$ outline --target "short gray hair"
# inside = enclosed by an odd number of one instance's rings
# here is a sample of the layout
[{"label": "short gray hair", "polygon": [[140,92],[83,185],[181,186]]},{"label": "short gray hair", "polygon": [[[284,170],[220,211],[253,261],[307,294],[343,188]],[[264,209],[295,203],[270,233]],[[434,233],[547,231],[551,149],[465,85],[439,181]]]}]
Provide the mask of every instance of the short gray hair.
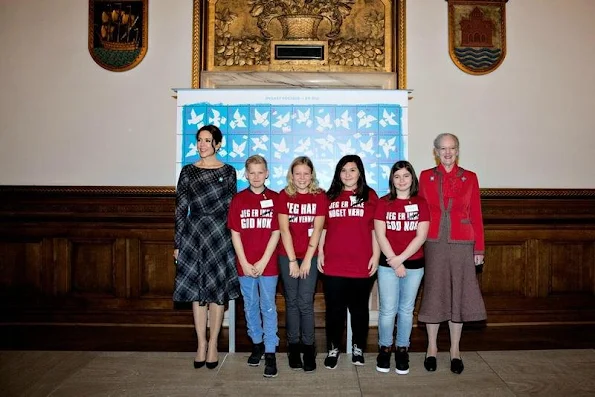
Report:
[{"label": "short gray hair", "polygon": [[451,137],[455,142],[457,148],[459,148],[459,140],[457,136],[453,134],[449,133],[441,133],[435,138],[433,143],[436,150],[439,150],[441,141],[444,137]]}]

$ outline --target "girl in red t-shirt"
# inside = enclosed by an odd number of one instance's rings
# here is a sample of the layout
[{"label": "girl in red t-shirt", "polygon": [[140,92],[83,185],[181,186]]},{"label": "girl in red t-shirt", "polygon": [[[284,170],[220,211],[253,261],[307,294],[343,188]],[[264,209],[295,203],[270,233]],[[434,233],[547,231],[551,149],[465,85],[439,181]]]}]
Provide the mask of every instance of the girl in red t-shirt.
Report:
[{"label": "girl in red t-shirt", "polygon": [[[319,187],[312,161],[305,156],[295,158],[289,168],[287,176],[287,186],[280,193],[277,208],[282,243],[279,248],[279,262],[286,305],[286,327],[289,355],[289,364],[292,369],[301,369],[308,372],[316,370],[314,338],[314,295],[317,278],[317,247],[324,224],[326,212],[326,196]],[[300,340],[303,345],[303,364],[300,355],[301,349]]]},{"label": "girl in red t-shirt", "polygon": [[426,201],[417,195],[419,190],[419,183],[412,165],[406,161],[399,161],[392,166],[389,178],[390,193],[380,199],[376,212],[374,221],[377,238],[383,254],[378,271],[379,307],[379,354],[377,358],[377,371],[385,373],[390,372],[390,362],[396,314],[398,316],[395,358],[397,374],[407,374],[409,370],[408,350],[413,321],[413,311],[418,291],[424,272],[424,255],[422,246],[426,239],[429,227],[429,213]]},{"label": "girl in red t-shirt", "polygon": [[374,215],[378,199],[376,192],[367,185],[364,168],[361,158],[356,155],[347,155],[340,159],[336,167],[333,179],[327,194],[329,200],[326,224],[319,246],[318,269],[324,276],[323,280],[326,309],[326,330],[328,354],[324,362],[325,368],[334,369],[337,365],[344,334],[347,308],[351,315],[351,328],[353,332],[352,361],[353,365],[364,365],[363,351],[366,345],[369,327],[369,297],[374,280],[372,277],[377,269],[380,251],[374,235]]}]

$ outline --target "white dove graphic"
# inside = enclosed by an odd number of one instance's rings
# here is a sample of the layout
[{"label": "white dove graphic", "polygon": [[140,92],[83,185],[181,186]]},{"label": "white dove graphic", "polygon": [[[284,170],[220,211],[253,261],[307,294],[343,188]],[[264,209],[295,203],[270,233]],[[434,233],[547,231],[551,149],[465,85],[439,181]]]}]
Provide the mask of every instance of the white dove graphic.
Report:
[{"label": "white dove graphic", "polygon": [[288,111],[286,114],[282,115],[276,116],[277,121],[271,125],[277,128],[289,128],[288,124],[290,120],[291,115]]},{"label": "white dove graphic", "polygon": [[265,127],[269,125],[269,121],[268,119],[269,113],[268,111],[261,113],[256,108],[254,111],[254,117],[252,121],[254,125],[261,125]]},{"label": "white dove graphic", "polygon": [[194,109],[191,109],[190,119],[187,120],[188,125],[197,125],[197,128],[202,128],[200,127],[204,126],[203,121],[204,117],[204,113],[202,113],[198,115],[197,114]]},{"label": "white dove graphic", "polygon": [[213,117],[209,117],[209,123],[219,127],[222,125],[226,124],[227,119],[223,116],[221,116],[221,114],[218,110],[214,109],[211,109],[212,114],[213,112]]},{"label": "white dove graphic", "polygon": [[398,125],[398,122],[395,120],[396,114],[391,111],[390,113],[385,109],[384,108],[382,118],[379,122],[379,123],[382,127],[386,127],[388,125],[394,125],[392,126]]},{"label": "white dove graphic", "polygon": [[298,109],[297,110],[296,124],[306,124],[307,127],[310,127],[312,125],[312,121],[310,118],[310,109],[305,110],[307,111],[302,111]]},{"label": "white dove graphic", "polygon": [[246,125],[244,121],[246,120],[246,116],[241,114],[238,109],[236,109],[233,115],[233,119],[229,124],[232,129],[235,129],[236,127],[240,128],[244,128],[247,126]]},{"label": "white dove graphic", "polygon": [[346,110],[341,114],[340,118],[335,119],[335,124],[337,127],[341,127],[345,129],[350,129],[350,124],[353,120],[348,110]]}]

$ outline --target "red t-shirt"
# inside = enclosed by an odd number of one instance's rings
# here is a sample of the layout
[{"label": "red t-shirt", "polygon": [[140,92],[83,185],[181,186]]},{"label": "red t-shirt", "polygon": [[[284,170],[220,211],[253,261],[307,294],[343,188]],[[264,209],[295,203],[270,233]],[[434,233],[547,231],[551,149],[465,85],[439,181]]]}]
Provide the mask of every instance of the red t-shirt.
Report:
[{"label": "red t-shirt", "polygon": [[372,236],[374,216],[378,200],[378,196],[374,190],[370,189],[368,201],[363,203],[353,204],[355,197],[352,191],[344,191],[333,201],[328,204],[328,212],[326,222],[326,236],[324,246],[324,271],[325,275],[355,278],[365,278],[369,277],[368,265],[373,253],[372,245],[373,243]]},{"label": "red t-shirt", "polygon": [[[234,196],[231,202],[228,214],[228,228],[239,233],[241,238],[244,251],[247,259],[249,263],[253,264],[262,258],[273,231],[279,230],[278,219],[275,209],[278,200],[279,194],[266,188],[263,193],[257,194],[247,188]],[[278,265],[278,254],[276,249],[263,272],[262,276],[274,276],[279,274]],[[238,259],[236,258],[237,269],[240,276],[244,276],[243,272]]]},{"label": "red t-shirt", "polygon": [[[289,229],[292,237],[294,250],[297,258],[303,259],[307,250],[310,237],[308,230],[313,227],[314,220],[316,216],[326,216],[327,202],[326,196],[322,190],[315,194],[309,193],[301,194],[297,193],[293,196],[289,196],[284,189],[279,193],[279,199],[276,207],[278,214],[284,214],[289,216]],[[285,248],[281,240],[279,250],[279,255],[288,256]]]},{"label": "red t-shirt", "polygon": [[[385,221],[386,227],[386,236],[395,254],[398,255],[403,252],[412,240],[416,237],[418,222],[429,221],[429,212],[427,202],[421,196],[415,196],[408,199],[396,199],[390,202],[387,195],[380,199],[376,211],[374,218],[377,220]],[[423,245],[418,251],[409,258],[409,260],[424,258]]]}]

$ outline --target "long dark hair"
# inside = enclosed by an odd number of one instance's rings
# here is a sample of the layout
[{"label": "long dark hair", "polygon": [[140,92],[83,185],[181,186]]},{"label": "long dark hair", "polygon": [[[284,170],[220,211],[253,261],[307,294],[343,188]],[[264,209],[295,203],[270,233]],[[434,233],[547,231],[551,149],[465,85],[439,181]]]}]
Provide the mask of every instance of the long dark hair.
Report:
[{"label": "long dark hair", "polygon": [[412,178],[412,183],[410,189],[410,197],[418,196],[419,188],[419,182],[414,169],[412,165],[407,161],[401,160],[403,161],[397,161],[392,167],[389,176],[389,189],[390,191],[389,196],[389,200],[395,200],[397,197],[397,191],[393,181],[394,173],[401,169],[405,169],[411,174]]},{"label": "long dark hair", "polygon": [[202,127],[201,127],[196,134],[196,141],[198,142],[200,132],[203,131],[207,131],[211,133],[213,139],[211,143],[213,148],[216,153],[217,151],[216,145],[217,145],[222,142],[223,136],[221,131],[217,126],[213,125],[206,125]]},{"label": "long dark hair", "polygon": [[332,201],[339,197],[344,188],[340,175],[343,167],[348,163],[352,162],[356,164],[359,172],[359,178],[357,184],[357,188],[355,192],[356,198],[356,203],[366,202],[368,200],[370,187],[367,185],[364,167],[362,160],[358,155],[346,155],[340,159],[336,166],[333,178],[331,185],[327,192],[327,197]]}]

